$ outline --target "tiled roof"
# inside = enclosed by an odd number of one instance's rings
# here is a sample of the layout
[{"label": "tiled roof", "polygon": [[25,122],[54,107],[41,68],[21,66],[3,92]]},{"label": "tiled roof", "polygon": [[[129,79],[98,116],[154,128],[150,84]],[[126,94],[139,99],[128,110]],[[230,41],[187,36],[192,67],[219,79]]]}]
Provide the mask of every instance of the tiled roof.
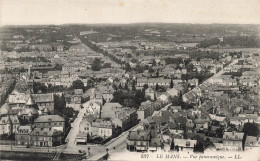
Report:
[{"label": "tiled roof", "polygon": [[244,134],[243,132],[231,131],[233,132],[224,132],[223,139],[228,140],[235,140],[239,141],[240,139],[240,142],[243,138]]},{"label": "tiled roof", "polygon": [[1,118],[0,123],[1,124],[3,125],[12,123],[13,124],[20,124],[19,120],[17,116],[5,116]]},{"label": "tiled roof", "polygon": [[44,122],[63,122],[66,120],[64,118],[58,115],[43,115],[45,116],[40,116],[34,121],[35,123]]},{"label": "tiled roof", "polygon": [[121,108],[123,108],[121,107],[123,106],[118,103],[113,103],[109,102],[111,103],[105,103],[103,107],[102,106],[103,109],[108,108],[114,107]]},{"label": "tiled roof", "polygon": [[92,115],[88,115],[84,117],[83,118],[81,122],[82,123],[86,121],[90,123],[92,123],[95,119],[96,118]]},{"label": "tiled roof", "polygon": [[32,130],[31,126],[27,125],[25,126],[20,126],[18,132],[20,134],[29,134]]},{"label": "tiled roof", "polygon": [[105,119],[96,119],[96,120],[92,122],[92,126],[94,127],[105,128],[112,128],[113,127],[113,123],[109,120]]},{"label": "tiled roof", "polygon": [[44,129],[40,128],[36,128],[29,134],[32,135],[47,136],[54,136],[61,135],[62,133],[62,132],[55,129],[51,128],[51,130],[48,128],[42,128]]},{"label": "tiled roof", "polygon": [[151,136],[150,135],[150,131],[148,130],[139,130],[137,131],[129,131],[128,138],[130,140],[139,140],[146,141],[150,141]]},{"label": "tiled roof", "polygon": [[[16,103],[25,104],[29,97],[30,96],[23,93],[20,94],[13,95],[15,94],[13,94],[9,95],[8,102],[11,103]],[[54,100],[53,94],[32,94],[31,97],[32,95],[32,101],[33,99],[36,103],[39,102],[53,102]]]},{"label": "tiled roof", "polygon": [[174,145],[177,146],[178,145],[180,147],[193,148],[197,142],[197,140],[182,139],[176,139],[175,137],[174,141]]}]

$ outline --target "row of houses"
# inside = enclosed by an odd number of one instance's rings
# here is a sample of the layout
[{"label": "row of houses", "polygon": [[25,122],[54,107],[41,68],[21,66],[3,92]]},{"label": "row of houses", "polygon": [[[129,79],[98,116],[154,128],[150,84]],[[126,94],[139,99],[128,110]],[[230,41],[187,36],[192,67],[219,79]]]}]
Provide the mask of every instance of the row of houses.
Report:
[{"label": "row of houses", "polygon": [[[79,126],[79,133],[77,137],[78,142],[87,142],[87,139],[101,138],[106,139],[114,136],[130,128],[138,123],[137,114],[136,110],[128,107],[123,107],[118,103],[106,103],[102,108],[97,110],[94,106],[90,104],[90,107],[88,107],[92,109],[87,111]],[[96,110],[95,112],[100,112],[100,114],[96,114],[96,115],[92,113],[90,115],[89,111],[93,111]]]},{"label": "row of houses", "polygon": [[34,120],[34,124],[32,125],[26,125],[20,126],[15,134],[15,144],[18,146],[34,146],[47,147],[51,147],[59,145],[63,142],[62,141],[65,129],[65,119],[57,115],[46,115],[44,116],[40,116],[36,119]]}]

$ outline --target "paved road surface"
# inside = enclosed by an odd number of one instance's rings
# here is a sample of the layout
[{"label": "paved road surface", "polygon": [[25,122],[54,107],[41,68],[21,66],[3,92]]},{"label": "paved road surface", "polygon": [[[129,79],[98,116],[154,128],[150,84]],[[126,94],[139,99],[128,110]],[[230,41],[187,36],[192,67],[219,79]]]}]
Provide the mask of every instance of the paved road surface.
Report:
[{"label": "paved road surface", "polygon": [[71,125],[72,127],[66,139],[67,143],[68,141],[67,146],[65,151],[72,151],[76,152],[74,151],[78,149],[74,147],[76,147],[76,137],[79,131],[79,125],[82,120],[83,117],[86,110],[87,109],[83,108],[82,109],[81,108],[77,117]]}]

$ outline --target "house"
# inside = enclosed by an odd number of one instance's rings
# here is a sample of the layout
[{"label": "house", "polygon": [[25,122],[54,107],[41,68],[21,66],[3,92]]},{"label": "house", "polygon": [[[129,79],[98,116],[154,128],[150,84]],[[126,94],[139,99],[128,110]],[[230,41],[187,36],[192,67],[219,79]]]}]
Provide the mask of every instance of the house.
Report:
[{"label": "house", "polygon": [[179,95],[181,92],[177,89],[173,87],[174,88],[170,88],[166,91],[169,95],[170,94],[171,97],[179,96]]},{"label": "house", "polygon": [[199,82],[197,78],[192,78],[194,79],[189,79],[188,82],[191,86],[198,86]]},{"label": "house", "polygon": [[90,102],[99,102],[102,106],[104,102],[103,101],[103,97],[101,91],[100,91],[95,88],[93,88],[89,90],[90,94]]},{"label": "house", "polygon": [[60,131],[53,128],[34,128],[32,132],[30,134],[31,145],[35,146],[46,147],[51,147],[59,145],[62,143],[62,139],[63,133]]},{"label": "house", "polygon": [[111,118],[115,116],[117,112],[118,113],[121,111],[122,107],[123,106],[118,103],[113,103],[109,102],[111,103],[105,103],[103,107],[102,106],[101,114],[101,118]]},{"label": "house", "polygon": [[155,91],[151,88],[147,88],[145,91],[145,95],[150,97],[152,99],[150,100],[155,100],[156,95],[155,97]]},{"label": "house", "polygon": [[34,120],[34,124],[36,128],[47,128],[52,129],[63,132],[65,131],[65,119],[62,117],[58,115],[43,115],[45,116],[40,116],[36,119]]},{"label": "house", "polygon": [[150,130],[138,130],[136,131],[129,131],[129,135],[128,133],[126,144],[127,144],[127,149],[130,151],[148,151],[149,145],[149,144],[151,140]]},{"label": "house", "polygon": [[169,102],[169,98],[170,94],[166,93],[161,94],[158,98],[158,100],[162,102],[163,103],[168,103]]},{"label": "house", "polygon": [[245,142],[245,143],[244,147],[245,145],[244,149],[246,150],[255,149],[259,149],[260,145],[260,141],[259,137],[251,136],[247,136]]},{"label": "house", "polygon": [[151,79],[143,78],[139,78],[141,79],[137,79],[137,87],[143,87],[146,83],[148,86],[149,87],[155,87],[157,83],[159,86],[169,87],[170,85],[170,83],[171,79],[157,78],[149,78]]},{"label": "house", "polygon": [[20,124],[19,120],[17,116],[9,115],[7,116],[5,116],[1,118],[0,123],[0,130],[1,128],[0,133],[3,134],[10,134],[17,133],[19,128]]},{"label": "house", "polygon": [[122,131],[124,131],[130,128],[138,123],[138,117],[137,113],[135,109],[133,109],[126,107],[127,108],[123,108],[117,115],[116,113],[116,116],[111,119],[113,124],[116,126],[120,127]]},{"label": "house", "polygon": [[209,117],[211,121],[216,121],[220,123],[220,125],[227,126],[227,118],[224,116],[220,116],[212,114],[209,114]]},{"label": "house", "polygon": [[59,45],[58,47],[57,45],[57,50],[58,52],[62,52],[64,50],[64,46],[63,45]]},{"label": "house", "polygon": [[214,60],[210,59],[201,59],[199,63],[201,66],[205,67],[214,65]]},{"label": "house", "polygon": [[96,118],[92,115],[88,115],[84,117],[83,118],[79,125],[79,131],[80,133],[89,134],[91,137],[92,133],[92,123],[95,119]]},{"label": "house", "polygon": [[28,126],[20,126],[18,131],[15,135],[15,145],[20,146],[27,146],[31,145],[30,134],[32,130],[31,126],[27,125]]},{"label": "house", "polygon": [[244,134],[243,132],[239,132],[235,131],[229,132],[225,131],[227,132],[224,132],[223,139],[223,148],[226,150],[230,150],[234,151],[234,150],[238,151],[242,151],[242,142]]},{"label": "house", "polygon": [[32,100],[37,104],[38,108],[42,108],[45,109],[46,107],[51,114],[54,114],[54,95],[52,93],[48,94],[31,94],[31,96],[27,94],[23,93],[18,93],[20,94],[10,94],[7,100],[11,108],[14,107],[24,107],[26,102],[29,98],[30,97],[32,97]]},{"label": "house", "polygon": [[178,146],[180,151],[193,152],[193,149],[196,144],[197,144],[197,140],[183,139],[179,139],[175,138],[174,140],[173,138],[175,149],[177,145]]},{"label": "house", "polygon": [[86,110],[86,114],[90,114],[95,116],[100,117],[101,111],[102,104],[101,106],[100,102],[91,102],[89,101],[85,103],[84,102],[83,106]]},{"label": "house", "polygon": [[160,151],[163,150],[163,143],[160,137],[155,137],[157,138],[152,138],[150,142],[148,150],[152,152]]},{"label": "house", "polygon": [[69,52],[73,53],[76,52],[80,52],[78,53],[83,52],[87,52],[87,46],[82,43],[76,45],[72,45],[69,49]]},{"label": "house", "polygon": [[101,86],[103,87],[99,87],[100,92],[101,90],[102,96],[106,102],[110,102],[114,97],[113,95],[115,91],[112,87],[113,86]]},{"label": "house", "polygon": [[96,119],[96,120],[92,122],[92,128],[96,128],[97,130],[97,131],[96,135],[105,139],[106,138],[108,138],[114,135],[115,129],[115,127],[113,123],[108,119]]},{"label": "house", "polygon": [[151,106],[147,105],[149,106],[143,105],[144,106],[141,105],[137,111],[139,121],[140,120],[142,120],[149,116],[153,114],[154,110],[152,107],[154,106]]}]

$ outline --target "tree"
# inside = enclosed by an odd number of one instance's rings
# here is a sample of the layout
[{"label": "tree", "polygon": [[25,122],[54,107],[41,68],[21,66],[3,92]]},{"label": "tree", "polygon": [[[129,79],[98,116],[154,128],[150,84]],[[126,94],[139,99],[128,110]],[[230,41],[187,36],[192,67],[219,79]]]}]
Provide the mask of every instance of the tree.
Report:
[{"label": "tree", "polygon": [[127,72],[131,71],[131,67],[129,63],[127,62],[125,65],[125,69]]},{"label": "tree", "polygon": [[148,87],[148,84],[144,84],[143,89],[144,92]]},{"label": "tree", "polygon": [[105,63],[102,68],[111,68],[111,63]]},{"label": "tree", "polygon": [[132,91],[135,91],[136,90],[135,81],[136,80],[133,80],[132,85]]},{"label": "tree", "polygon": [[153,68],[149,68],[149,72],[151,75],[154,71]]},{"label": "tree", "polygon": [[47,87],[43,84],[38,82],[34,82],[33,85],[33,92],[36,93],[46,93],[47,91]]},{"label": "tree", "polygon": [[159,90],[159,86],[157,82],[156,84],[155,89],[157,92]]},{"label": "tree", "polygon": [[72,88],[75,89],[80,89],[84,90],[84,83],[80,80],[75,80],[77,81],[73,81],[72,84]]},{"label": "tree", "polygon": [[60,64],[55,64],[54,69],[54,70],[58,70],[61,71],[62,69],[62,65]]},{"label": "tree", "polygon": [[118,87],[118,89],[122,89],[122,87],[121,82]]},{"label": "tree", "polygon": [[170,146],[170,150],[174,150],[175,145],[174,147],[174,141],[173,139]]},{"label": "tree", "polygon": [[159,76],[159,71],[157,70],[156,75],[157,79]]},{"label": "tree", "polygon": [[204,148],[203,144],[199,141],[198,140],[193,149],[193,152],[204,152]]},{"label": "tree", "polygon": [[113,100],[112,98],[111,102],[118,102],[119,104],[123,104],[124,102],[123,91],[121,90],[117,90],[119,91],[115,91],[113,95]]},{"label": "tree", "polygon": [[137,105],[141,105],[141,103],[146,101],[145,98],[145,92],[140,90],[136,90],[136,92],[134,96],[134,101],[135,101]]},{"label": "tree", "polygon": [[126,82],[125,85],[124,89],[127,90],[128,90],[128,84]]},{"label": "tree", "polygon": [[171,103],[172,101],[172,105],[175,106],[181,106],[182,103],[179,97],[177,96],[173,96],[175,97],[170,97],[169,101],[170,100]]},{"label": "tree", "polygon": [[66,107],[66,103],[65,96],[62,94],[61,96],[55,95],[54,96],[54,105],[56,110],[60,112],[62,112],[65,107]]},{"label": "tree", "polygon": [[170,88],[173,88],[173,80],[171,78],[170,84]]},{"label": "tree", "polygon": [[101,60],[97,58],[95,58],[91,67],[92,70],[95,71],[100,71],[101,67]]},{"label": "tree", "polygon": [[243,129],[244,134],[250,136],[258,136],[259,134],[259,130],[256,124],[254,123],[252,123],[248,122],[244,124]]}]

